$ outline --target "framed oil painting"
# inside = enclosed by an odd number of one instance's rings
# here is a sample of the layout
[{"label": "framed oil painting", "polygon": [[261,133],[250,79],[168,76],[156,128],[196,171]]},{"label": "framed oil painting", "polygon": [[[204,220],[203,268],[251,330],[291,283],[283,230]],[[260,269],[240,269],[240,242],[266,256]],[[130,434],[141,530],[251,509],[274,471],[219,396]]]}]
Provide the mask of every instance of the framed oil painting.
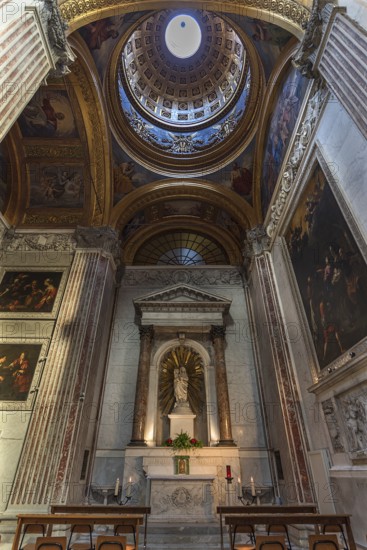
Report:
[{"label": "framed oil painting", "polygon": [[10,270],[4,270],[0,271],[0,318],[50,318],[56,315],[60,302],[66,280],[66,274],[65,270],[55,269],[28,270],[17,268]]},{"label": "framed oil painting", "polygon": [[336,199],[332,189],[318,160],[310,173],[304,190],[285,236],[288,249],[320,367],[323,368],[361,340],[367,335],[367,265],[354,236],[358,228],[351,230]]},{"label": "framed oil painting", "polygon": [[45,355],[48,341],[31,343],[25,343],[24,339],[21,341],[0,341],[0,410],[24,410],[31,409],[37,390],[44,361],[39,360]]}]

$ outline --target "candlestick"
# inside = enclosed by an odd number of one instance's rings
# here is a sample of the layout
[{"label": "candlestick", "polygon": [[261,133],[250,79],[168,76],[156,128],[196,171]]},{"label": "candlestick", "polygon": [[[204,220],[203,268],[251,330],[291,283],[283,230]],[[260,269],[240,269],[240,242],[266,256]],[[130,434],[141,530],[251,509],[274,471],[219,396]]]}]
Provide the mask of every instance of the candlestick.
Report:
[{"label": "candlestick", "polygon": [[255,482],[254,481],[253,477],[251,477],[250,480],[251,494],[252,496],[256,496]]},{"label": "candlestick", "polygon": [[130,476],[129,480],[128,487],[127,485],[126,497],[131,497],[132,483],[132,479]]},{"label": "candlestick", "polygon": [[242,490],[241,483],[241,479],[242,478],[238,477],[238,496],[239,498],[242,497]]},{"label": "candlestick", "polygon": [[114,496],[118,496],[119,492],[119,485],[120,481],[118,477],[116,480],[114,494]]},{"label": "candlestick", "polygon": [[232,477],[231,474],[231,467],[232,466],[228,465],[226,467],[226,476],[227,478],[231,478]]}]

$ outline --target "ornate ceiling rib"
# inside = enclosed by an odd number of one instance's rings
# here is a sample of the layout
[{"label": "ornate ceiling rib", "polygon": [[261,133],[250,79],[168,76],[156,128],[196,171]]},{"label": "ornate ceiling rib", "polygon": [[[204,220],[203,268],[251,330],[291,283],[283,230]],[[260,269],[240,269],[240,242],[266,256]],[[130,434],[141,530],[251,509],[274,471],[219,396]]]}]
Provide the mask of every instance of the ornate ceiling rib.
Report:
[{"label": "ornate ceiling rib", "polygon": [[[219,13],[225,12],[244,15],[271,22],[293,33],[297,38],[301,39],[304,33],[303,29],[311,15],[309,9],[295,0],[227,0],[225,4],[221,1],[213,1],[210,5],[210,9]],[[155,9],[166,9],[168,4],[173,5],[165,0],[154,2],[147,0],[138,1],[134,0],[96,0],[92,3],[88,0],[66,0],[60,4],[60,10],[63,17],[69,24],[69,34],[87,23],[107,17],[125,13]],[[185,0],[180,2],[180,7],[202,8],[202,3]]]},{"label": "ornate ceiling rib", "polygon": [[164,200],[172,200],[176,198],[186,199],[201,200],[224,210],[238,223],[245,229],[249,229],[258,223],[253,210],[247,201],[231,190],[213,183],[201,180],[194,181],[180,180],[162,180],[144,186],[131,192],[122,200],[116,205],[112,212],[110,224],[114,227],[121,229],[128,223],[135,214],[153,204],[156,204]]}]

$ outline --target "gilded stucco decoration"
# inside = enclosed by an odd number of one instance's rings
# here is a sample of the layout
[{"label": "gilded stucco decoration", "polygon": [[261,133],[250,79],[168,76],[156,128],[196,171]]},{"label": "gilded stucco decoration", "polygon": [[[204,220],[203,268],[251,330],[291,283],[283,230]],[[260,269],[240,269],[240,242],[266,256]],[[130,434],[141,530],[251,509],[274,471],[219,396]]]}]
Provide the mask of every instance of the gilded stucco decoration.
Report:
[{"label": "gilded stucco decoration", "polygon": [[[232,13],[238,13],[266,20],[270,19],[276,24],[291,31],[300,38],[303,34],[302,30],[308,21],[310,14],[308,7],[306,7],[306,2],[302,3],[295,0],[234,0],[236,1],[218,2],[211,3],[211,9],[220,13],[226,11]],[[121,2],[121,0],[95,0],[92,4],[87,0],[67,0],[61,4],[60,8],[62,16],[69,25],[70,33],[92,19],[99,19],[110,16],[115,15],[117,9],[120,14],[147,9],[151,7],[150,3],[146,1],[137,2],[133,0]],[[168,2],[162,1],[154,4],[155,9],[165,9]],[[192,2],[182,2],[182,6],[188,5],[195,7]]]}]

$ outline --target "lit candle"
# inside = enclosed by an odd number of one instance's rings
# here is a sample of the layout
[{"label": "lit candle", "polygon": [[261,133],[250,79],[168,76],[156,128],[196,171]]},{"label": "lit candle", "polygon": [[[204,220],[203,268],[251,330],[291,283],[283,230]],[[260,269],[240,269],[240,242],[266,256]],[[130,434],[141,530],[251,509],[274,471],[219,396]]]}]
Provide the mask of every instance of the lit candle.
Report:
[{"label": "lit candle", "polygon": [[232,466],[228,465],[226,467],[226,476],[227,478],[231,478],[232,477],[231,474],[231,467]]},{"label": "lit candle", "polygon": [[116,480],[114,494],[114,496],[118,496],[119,490],[119,484],[120,482],[118,477]]},{"label": "lit candle", "polygon": [[251,477],[250,480],[251,494],[252,496],[256,496],[255,482],[254,481],[253,477]]},{"label": "lit candle", "polygon": [[238,477],[238,496],[241,497],[242,497],[242,490],[241,483],[241,479],[242,478]]},{"label": "lit candle", "polygon": [[132,484],[132,479],[130,476],[129,481],[127,488],[126,497],[130,497],[131,496]]}]

